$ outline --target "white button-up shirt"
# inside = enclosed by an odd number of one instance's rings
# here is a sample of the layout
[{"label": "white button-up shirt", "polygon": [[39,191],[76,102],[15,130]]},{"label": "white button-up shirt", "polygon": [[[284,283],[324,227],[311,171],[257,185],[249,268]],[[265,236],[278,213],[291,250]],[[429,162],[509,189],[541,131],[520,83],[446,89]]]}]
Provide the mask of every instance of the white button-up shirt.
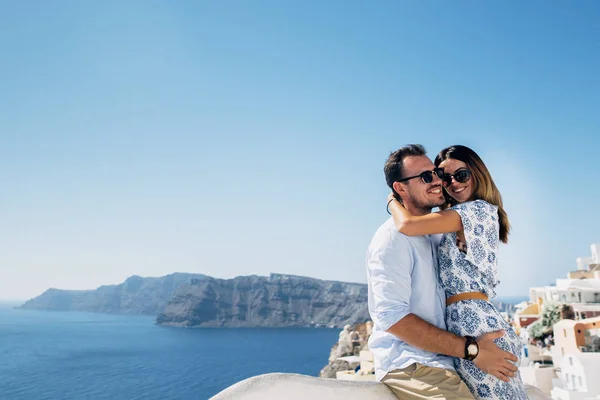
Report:
[{"label": "white button-up shirt", "polygon": [[368,299],[368,308],[374,324],[372,334],[369,340],[369,348],[374,356],[376,377],[379,381],[390,371],[405,368],[414,363],[452,370],[454,369],[452,357],[429,352],[412,346],[404,342],[394,335],[384,331],[411,313],[441,329],[446,329],[445,320],[445,292],[438,282],[437,257],[437,248],[441,235],[431,235],[410,237],[398,232],[391,217],[378,229],[372,240],[367,253]]}]

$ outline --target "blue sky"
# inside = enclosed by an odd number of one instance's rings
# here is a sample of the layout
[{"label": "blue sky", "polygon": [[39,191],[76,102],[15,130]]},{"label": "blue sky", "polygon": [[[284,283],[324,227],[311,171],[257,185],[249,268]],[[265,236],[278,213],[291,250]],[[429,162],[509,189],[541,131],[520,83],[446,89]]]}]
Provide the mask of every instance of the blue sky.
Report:
[{"label": "blue sky", "polygon": [[61,2],[7,2],[0,5],[0,177],[3,189],[0,201],[0,299],[28,299],[51,287],[81,289],[120,282],[130,275],[156,276],[178,271],[197,272],[221,278],[275,272],[365,283],[365,250],[376,229],[385,219],[386,186],[381,168],[389,152],[407,143],[424,143],[432,157],[444,146],[464,143],[477,151],[487,164],[502,193],[514,229],[509,244],[501,247],[499,295],[526,295],[529,286],[549,284],[575,267],[575,257],[589,255],[590,243],[600,243],[599,187],[597,173],[600,124],[600,3],[592,1],[566,2],[469,1],[447,2],[280,1],[168,2],[151,1]]}]

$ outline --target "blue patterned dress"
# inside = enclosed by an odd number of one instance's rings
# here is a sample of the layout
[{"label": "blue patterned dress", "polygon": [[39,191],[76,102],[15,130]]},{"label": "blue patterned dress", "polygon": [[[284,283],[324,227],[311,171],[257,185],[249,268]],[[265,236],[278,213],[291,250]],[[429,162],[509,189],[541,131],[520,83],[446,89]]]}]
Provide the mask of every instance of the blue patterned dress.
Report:
[{"label": "blue patterned dress", "polygon": [[[447,233],[442,236],[438,253],[440,280],[447,297],[466,292],[483,292],[491,299],[495,297],[495,288],[499,283],[497,272],[496,257],[499,241],[499,221],[497,207],[482,200],[476,200],[456,205],[451,208],[460,214],[464,230],[465,243],[460,247],[466,247],[466,254],[458,248],[456,233]],[[477,337],[485,333],[504,329],[506,333],[503,337],[496,340],[496,344],[504,350],[520,356],[522,344],[518,336],[490,302],[479,300],[466,300],[452,304],[446,308],[446,320],[448,330],[460,336],[472,336]],[[455,359],[455,369],[467,385],[476,399],[528,400],[519,373],[507,383],[477,368],[473,362],[462,359]]]}]

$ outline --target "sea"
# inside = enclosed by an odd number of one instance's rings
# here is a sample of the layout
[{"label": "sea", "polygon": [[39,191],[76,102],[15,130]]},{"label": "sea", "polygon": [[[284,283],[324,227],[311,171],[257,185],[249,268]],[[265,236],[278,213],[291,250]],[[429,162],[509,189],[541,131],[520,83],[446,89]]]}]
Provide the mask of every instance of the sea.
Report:
[{"label": "sea", "polygon": [[[323,328],[177,328],[155,325],[154,317],[114,315],[73,312],[56,312],[14,309],[14,304],[0,304],[0,400],[103,400],[163,400],[208,399],[229,386],[248,377],[271,372],[287,372],[316,376],[327,363],[331,348],[338,340],[340,330]],[[522,301],[524,297],[497,299],[512,304]]]},{"label": "sea", "polygon": [[18,400],[93,399],[128,400],[207,399],[236,382],[255,375],[273,372],[288,372],[316,376],[328,362],[329,353],[339,336],[339,329],[315,328],[199,328],[190,329],[159,326],[154,323],[154,317],[113,315],[72,312],[50,312],[15,309],[5,305],[0,307],[0,400]]}]

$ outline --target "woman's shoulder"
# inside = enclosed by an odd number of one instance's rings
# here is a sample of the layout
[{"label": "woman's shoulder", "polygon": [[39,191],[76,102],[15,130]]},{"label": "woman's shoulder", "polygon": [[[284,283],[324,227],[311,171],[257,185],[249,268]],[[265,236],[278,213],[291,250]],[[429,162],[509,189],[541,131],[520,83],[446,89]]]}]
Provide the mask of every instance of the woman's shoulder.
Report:
[{"label": "woman's shoulder", "polygon": [[484,200],[478,199],[476,200],[470,201],[458,204],[451,208],[458,213],[463,221],[463,225],[465,225],[465,220],[474,221],[478,223],[488,222],[491,223],[495,223],[499,220],[498,207]]}]

